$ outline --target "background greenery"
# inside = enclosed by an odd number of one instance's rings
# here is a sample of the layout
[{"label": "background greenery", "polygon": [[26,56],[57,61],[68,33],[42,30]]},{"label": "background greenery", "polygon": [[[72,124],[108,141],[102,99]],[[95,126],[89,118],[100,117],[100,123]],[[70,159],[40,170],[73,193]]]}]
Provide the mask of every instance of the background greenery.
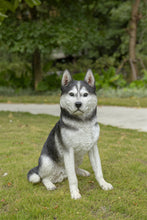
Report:
[{"label": "background greenery", "polygon": [[[61,73],[68,68],[76,79],[81,79],[88,68],[92,69],[95,75],[97,89],[106,89],[111,88],[115,89],[122,88],[127,88],[146,89],[147,83],[147,28],[147,18],[146,14],[147,8],[147,2],[144,0],[140,1],[137,17],[136,57],[138,72],[138,77],[136,81],[130,83],[131,79],[131,71],[128,59],[129,55],[130,25],[132,6],[138,0],[127,0],[123,1],[111,0],[94,0],[78,1],[74,2],[70,0],[63,1],[59,0],[51,1],[44,0],[8,1],[2,0],[0,4],[0,15],[1,21],[7,14],[0,27],[0,86],[5,88],[0,91],[5,91],[6,88],[11,88],[17,91],[20,89],[29,89],[44,92],[50,90],[56,90],[60,85]],[[34,85],[34,80],[37,80],[37,84]]]},{"label": "background greenery", "polygon": [[[82,199],[75,201],[71,199],[67,180],[61,183],[57,184],[57,190],[50,192],[46,190],[42,183],[35,185],[28,182],[26,176],[28,170],[36,165],[39,157],[42,146],[46,139],[48,134],[58,119],[57,117],[42,115],[33,115],[25,113],[20,113],[0,112],[0,153],[1,162],[0,177],[0,186],[1,190],[0,195],[0,209],[1,219],[62,219],[88,219],[97,219],[122,220],[126,219],[135,220],[139,219],[144,220],[147,218],[146,207],[146,147],[147,133],[140,132],[101,125],[101,135],[98,143],[101,157],[104,175],[105,179],[113,184],[114,189],[108,192],[101,190],[96,181],[90,164],[87,155],[81,167],[88,170],[92,175],[89,177],[78,177],[80,190],[82,195]],[[8,176],[3,176],[5,172]]]}]

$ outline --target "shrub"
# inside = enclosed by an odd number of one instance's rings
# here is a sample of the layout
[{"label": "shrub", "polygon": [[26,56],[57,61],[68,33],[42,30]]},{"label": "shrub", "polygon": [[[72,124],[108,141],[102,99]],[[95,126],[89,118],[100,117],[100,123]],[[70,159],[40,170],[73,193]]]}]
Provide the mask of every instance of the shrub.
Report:
[{"label": "shrub", "polygon": [[[100,89],[102,88],[106,89],[111,88],[121,88],[125,86],[126,86],[126,82],[123,78],[123,75],[122,74],[116,75],[115,68],[113,67],[111,67],[107,70],[102,69],[104,70],[102,70],[100,75],[97,73],[94,74],[95,79],[96,89]],[[77,73],[79,74],[74,74],[73,78],[77,80],[81,80],[84,79],[85,73]]]},{"label": "shrub", "polygon": [[139,88],[137,89],[143,88],[147,88],[147,72],[145,69],[143,72],[144,74],[142,78],[142,79],[134,81],[130,83],[129,88]]},{"label": "shrub", "polygon": [[31,81],[30,76],[27,72],[23,73],[19,76],[16,74],[16,72],[10,69],[7,69],[0,72],[0,86],[9,87],[14,88],[12,89],[22,88],[24,88],[22,89],[31,87]]},{"label": "shrub", "polygon": [[121,74],[116,74],[115,68],[114,67],[110,67],[108,70],[104,70],[103,68],[102,73],[99,78],[97,82],[96,80],[96,84],[98,88],[98,89],[103,88],[111,88],[109,87],[114,88],[121,88],[125,86],[126,85],[126,81],[123,79],[123,75]]},{"label": "shrub", "polygon": [[60,88],[61,82],[61,77],[56,74],[50,74],[52,75],[48,75],[44,77],[42,81],[38,84],[37,88],[37,92],[38,91],[44,92],[50,90],[55,90]]},{"label": "shrub", "polygon": [[80,81],[80,80],[84,80],[85,74],[86,73],[78,73],[73,75],[73,79]]}]

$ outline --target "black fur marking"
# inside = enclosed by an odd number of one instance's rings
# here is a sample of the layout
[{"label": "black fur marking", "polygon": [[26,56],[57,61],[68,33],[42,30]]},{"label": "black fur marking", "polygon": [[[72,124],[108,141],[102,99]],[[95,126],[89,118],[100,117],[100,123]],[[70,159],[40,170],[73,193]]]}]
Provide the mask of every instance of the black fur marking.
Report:
[{"label": "black fur marking", "polygon": [[62,146],[64,146],[63,139],[61,133],[61,128],[60,124],[61,126],[61,121],[59,120],[57,124],[57,128],[56,132],[57,134],[58,140]]},{"label": "black fur marking", "polygon": [[53,161],[58,162],[60,161],[58,153],[55,142],[55,134],[57,131],[57,135],[60,136],[60,131],[59,122],[57,122],[53,129],[51,131],[44,145],[42,150],[41,155],[48,155]]},{"label": "black fur marking", "polygon": [[[59,143],[64,147],[64,143],[61,133],[61,129],[62,127],[65,128],[72,130],[77,130],[71,126],[66,124],[62,121],[62,116],[59,121],[56,124],[50,133],[44,145],[42,150],[41,155],[45,155],[49,156],[52,160],[58,163],[59,161],[60,163],[60,160],[58,152],[56,147],[55,138],[55,134],[57,135]],[[40,161],[39,163],[41,163]]]}]

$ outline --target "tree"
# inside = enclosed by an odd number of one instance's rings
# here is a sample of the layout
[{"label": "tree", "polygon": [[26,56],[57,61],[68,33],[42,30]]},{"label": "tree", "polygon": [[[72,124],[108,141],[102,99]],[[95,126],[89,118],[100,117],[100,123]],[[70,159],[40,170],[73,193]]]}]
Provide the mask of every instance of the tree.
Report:
[{"label": "tree", "polygon": [[132,6],[132,9],[131,18],[129,32],[130,37],[129,42],[129,60],[131,68],[131,79],[132,81],[137,80],[138,72],[137,68],[136,51],[136,44],[137,28],[137,23],[139,19],[139,8],[140,0],[135,0]]},{"label": "tree", "polygon": [[[119,32],[119,36],[121,33],[120,40],[120,47],[116,48],[121,50],[119,56],[121,57],[121,61],[119,66],[117,70],[117,73],[121,71],[121,69],[126,65],[124,64],[129,63],[130,67],[130,77],[129,77],[131,81],[137,80],[138,74],[138,68],[139,60],[143,69],[145,66],[143,63],[139,53],[139,49],[143,55],[143,51],[145,51],[145,46],[144,48],[142,47],[143,43],[142,39],[145,35],[146,31],[146,26],[142,27],[140,26],[142,18],[143,18],[142,14],[146,11],[145,1],[140,2],[140,0],[135,0],[131,1],[124,1],[118,8],[112,9],[112,13],[114,17],[113,20],[119,22],[117,23],[121,24],[121,31],[117,24],[117,27]],[[137,35],[137,29],[139,30]],[[122,26],[123,22],[125,24]],[[145,7],[142,6],[144,5]],[[139,34],[142,33],[141,35]]]}]

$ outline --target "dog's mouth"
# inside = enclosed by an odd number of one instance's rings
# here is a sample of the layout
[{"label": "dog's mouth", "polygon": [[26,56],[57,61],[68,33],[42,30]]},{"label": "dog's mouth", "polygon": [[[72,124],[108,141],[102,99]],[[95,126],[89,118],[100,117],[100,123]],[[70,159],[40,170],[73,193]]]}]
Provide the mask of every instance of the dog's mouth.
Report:
[{"label": "dog's mouth", "polygon": [[84,111],[82,111],[82,110],[78,108],[79,109],[77,109],[73,112],[74,114],[77,113],[82,113],[83,115]]}]

